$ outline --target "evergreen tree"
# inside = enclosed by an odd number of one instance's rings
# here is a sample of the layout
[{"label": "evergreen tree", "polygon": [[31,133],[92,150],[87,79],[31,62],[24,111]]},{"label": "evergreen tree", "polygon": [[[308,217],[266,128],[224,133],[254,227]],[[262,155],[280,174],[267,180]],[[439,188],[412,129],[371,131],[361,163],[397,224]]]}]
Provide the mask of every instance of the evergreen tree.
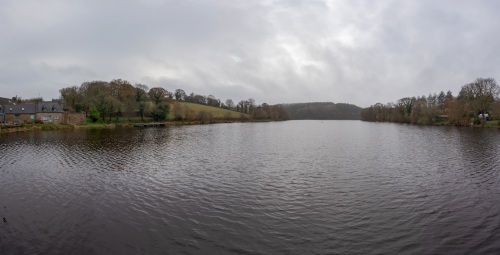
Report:
[{"label": "evergreen tree", "polygon": [[100,115],[96,108],[97,107],[93,107],[92,111],[90,113],[90,119],[93,121],[91,122],[96,122],[99,118]]},{"label": "evergreen tree", "polygon": [[438,103],[439,105],[443,104],[446,99],[446,95],[445,95],[444,91],[441,91],[439,94],[438,99]]},{"label": "evergreen tree", "polygon": [[449,89],[448,92],[446,94],[445,101],[453,97],[452,93]]}]

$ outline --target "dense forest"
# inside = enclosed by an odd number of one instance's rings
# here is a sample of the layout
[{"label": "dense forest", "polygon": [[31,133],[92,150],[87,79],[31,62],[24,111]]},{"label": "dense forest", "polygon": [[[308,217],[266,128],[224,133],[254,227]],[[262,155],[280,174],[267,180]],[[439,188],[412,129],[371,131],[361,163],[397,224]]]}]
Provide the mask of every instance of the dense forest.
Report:
[{"label": "dense forest", "polygon": [[310,103],[303,103],[287,104],[283,104],[283,106],[290,114],[291,119],[298,120],[360,120],[360,113],[362,108],[351,104],[326,102],[312,102]]},{"label": "dense forest", "polygon": [[[427,96],[409,97],[402,98],[393,103],[384,104],[378,103],[362,110],[361,115],[361,119],[365,121],[376,121],[406,123],[421,124],[432,124],[436,122],[446,122],[451,125],[465,126],[469,125],[473,122],[477,124],[483,124],[487,121],[486,114],[489,114],[489,119],[500,120],[500,99],[498,98],[500,91],[500,87],[493,78],[478,78],[473,82],[462,86],[458,96],[454,97],[451,91],[446,92],[442,91],[438,94],[434,93]],[[482,118],[477,118],[481,115]]]},{"label": "dense forest", "polygon": [[[224,102],[212,95],[206,96],[193,93],[187,94],[183,89],[177,89],[173,92],[161,87],[150,88],[146,85],[142,84],[137,84],[133,85],[128,81],[120,79],[115,79],[110,82],[100,81],[85,82],[78,86],[73,86],[60,89],[60,97],[65,100],[65,106],[69,112],[83,112],[87,113],[94,112],[94,117],[97,111],[100,118],[125,117],[140,117],[144,120],[144,116],[151,117],[156,121],[163,121],[167,120],[169,115],[173,116],[174,120],[202,120],[207,118],[211,119],[210,112],[200,112],[196,114],[187,104],[182,105],[178,102],[185,102],[205,105],[229,110],[239,112],[241,119],[251,118],[256,119],[286,120],[290,119],[288,112],[280,105],[269,105],[265,103],[256,106],[254,99],[242,100],[235,104],[232,99],[228,99]],[[42,100],[35,98],[30,101]],[[232,115],[229,113],[227,119]]]}]

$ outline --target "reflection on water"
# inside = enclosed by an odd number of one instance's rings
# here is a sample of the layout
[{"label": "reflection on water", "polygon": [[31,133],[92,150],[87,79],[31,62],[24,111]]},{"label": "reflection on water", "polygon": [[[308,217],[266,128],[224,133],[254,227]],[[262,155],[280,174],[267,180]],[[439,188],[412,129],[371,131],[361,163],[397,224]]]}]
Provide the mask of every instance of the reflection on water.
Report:
[{"label": "reflection on water", "polygon": [[141,129],[127,128],[34,132],[3,134],[0,138],[0,218],[5,217],[8,222],[0,224],[0,254],[308,254],[500,254],[500,177],[499,130],[493,129],[418,126],[354,121],[287,121],[289,122],[224,124]]}]

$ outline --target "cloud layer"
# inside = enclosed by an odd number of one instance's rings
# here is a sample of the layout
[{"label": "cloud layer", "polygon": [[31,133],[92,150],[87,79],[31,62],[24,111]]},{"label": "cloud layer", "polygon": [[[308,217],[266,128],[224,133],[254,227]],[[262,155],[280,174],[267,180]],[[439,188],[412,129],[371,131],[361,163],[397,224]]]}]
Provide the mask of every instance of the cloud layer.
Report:
[{"label": "cloud layer", "polygon": [[59,88],[80,84],[85,81],[120,78],[154,87],[161,86],[169,90],[182,89],[204,95],[212,94],[223,100],[230,98],[237,101],[252,97],[259,103],[282,103],[320,101],[346,102],[364,106],[380,102],[386,103],[407,96],[416,96],[450,89],[456,94],[461,86],[479,77],[496,77],[500,70],[500,40],[497,14],[500,4],[493,1],[325,1],[313,0],[271,1],[198,0],[186,1],[0,1],[0,97],[11,97],[17,94],[25,98],[41,95],[47,99],[59,97]]}]

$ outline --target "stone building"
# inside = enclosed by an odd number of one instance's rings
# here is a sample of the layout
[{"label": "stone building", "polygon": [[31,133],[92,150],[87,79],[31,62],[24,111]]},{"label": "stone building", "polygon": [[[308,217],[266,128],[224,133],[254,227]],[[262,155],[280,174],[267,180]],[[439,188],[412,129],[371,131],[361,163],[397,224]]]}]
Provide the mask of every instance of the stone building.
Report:
[{"label": "stone building", "polygon": [[4,105],[3,108],[3,112],[5,115],[5,121],[7,122],[11,122],[30,123],[35,122],[36,109],[36,105],[34,104],[21,104],[19,105]]},{"label": "stone building", "polygon": [[64,124],[77,125],[85,125],[86,123],[86,118],[85,113],[64,113],[64,118],[63,122]]},{"label": "stone building", "polygon": [[36,114],[35,119],[39,121],[41,121],[45,124],[64,124],[63,121],[63,117],[64,111],[62,105],[61,105],[57,102],[40,102],[36,104]]},{"label": "stone building", "polygon": [[0,105],[0,121],[8,122],[31,123],[56,124],[69,124],[76,125],[74,124],[82,125],[86,124],[85,114],[81,113],[65,113],[62,106],[58,100],[54,100],[51,102],[27,103],[23,104]]}]

